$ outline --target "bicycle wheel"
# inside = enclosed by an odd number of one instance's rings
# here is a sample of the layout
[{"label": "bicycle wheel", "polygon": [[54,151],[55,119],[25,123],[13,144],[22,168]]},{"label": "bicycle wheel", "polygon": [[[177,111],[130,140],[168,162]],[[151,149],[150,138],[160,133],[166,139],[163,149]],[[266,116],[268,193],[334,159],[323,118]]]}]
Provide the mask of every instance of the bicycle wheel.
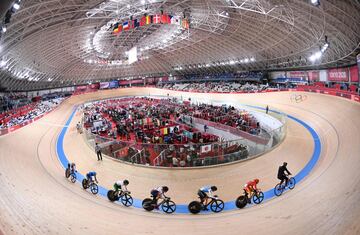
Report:
[{"label": "bicycle wheel", "polygon": [[148,211],[152,211],[154,208],[154,206],[152,204],[152,199],[148,198],[147,198],[143,200],[142,205],[144,209]]},{"label": "bicycle wheel", "polygon": [[289,180],[288,184],[288,188],[291,190],[294,189],[296,182],[295,178],[291,177]]},{"label": "bicycle wheel", "polygon": [[280,183],[276,185],[274,189],[274,193],[276,196],[280,196],[283,192],[284,188],[283,190],[282,184],[281,186]]},{"label": "bicycle wheel", "polygon": [[256,204],[260,204],[264,199],[264,193],[260,191],[260,192],[255,193],[252,198],[254,203]]},{"label": "bicycle wheel", "polygon": [[77,182],[76,181],[76,177],[75,173],[71,173],[73,174],[70,174],[70,181],[73,183]]},{"label": "bicycle wheel", "polygon": [[241,196],[240,196],[237,198],[235,203],[238,208],[241,209],[245,207],[247,205],[248,201],[247,197],[243,195]]},{"label": "bicycle wheel", "polygon": [[201,207],[202,207],[200,202],[196,201],[192,201],[188,206],[188,210],[193,214],[197,214],[201,211]]},{"label": "bicycle wheel", "polygon": [[68,168],[66,168],[65,173],[65,177],[68,178],[69,178],[70,174],[70,169]]},{"label": "bicycle wheel", "polygon": [[170,214],[174,212],[175,212],[176,208],[176,204],[173,201],[169,200],[170,201],[165,201],[161,206],[163,211],[168,214]]},{"label": "bicycle wheel", "polygon": [[128,207],[132,205],[133,203],[133,198],[130,196],[132,195],[130,195],[126,193],[127,194],[125,194],[121,197],[121,201],[124,206]]},{"label": "bicycle wheel", "polygon": [[94,183],[93,182],[90,186],[90,191],[93,193],[91,194],[95,194],[94,195],[98,193],[98,185]]},{"label": "bicycle wheel", "polygon": [[88,184],[87,179],[83,179],[82,181],[82,185],[84,189],[87,189],[88,188]]},{"label": "bicycle wheel", "polygon": [[108,199],[112,202],[116,201],[115,192],[114,190],[109,190],[107,193],[107,195]]},{"label": "bicycle wheel", "polygon": [[223,201],[219,199],[216,199],[212,201],[210,205],[210,209],[214,212],[216,213],[221,212],[224,208],[224,203]]}]

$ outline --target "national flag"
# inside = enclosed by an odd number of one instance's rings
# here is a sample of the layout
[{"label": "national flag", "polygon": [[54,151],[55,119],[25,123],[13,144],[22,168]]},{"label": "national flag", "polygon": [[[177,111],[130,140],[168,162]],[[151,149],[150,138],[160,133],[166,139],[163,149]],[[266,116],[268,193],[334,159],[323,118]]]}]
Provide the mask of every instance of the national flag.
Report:
[{"label": "national flag", "polygon": [[201,150],[199,151],[202,153],[207,153],[211,151],[211,144],[207,144],[209,145],[205,145],[201,146]]},{"label": "national flag", "polygon": [[172,16],[170,22],[171,24],[175,24],[180,25],[180,21],[181,23],[180,18],[179,16]]},{"label": "national flag", "polygon": [[153,23],[152,22],[152,16],[148,15],[147,17],[146,15],[146,25]]},{"label": "national flag", "polygon": [[135,27],[134,20],[130,20],[129,23],[129,28],[132,29]]},{"label": "national flag", "polygon": [[140,20],[140,26],[145,26],[146,24],[146,16],[143,16]]},{"label": "national flag", "polygon": [[153,18],[153,22],[154,24],[158,24],[161,23],[161,16],[159,15],[154,15]]},{"label": "national flag", "polygon": [[136,19],[132,22],[134,22],[134,28],[136,28],[140,26],[140,22]]},{"label": "national flag", "polygon": [[182,21],[182,25],[183,29],[189,29],[189,21],[187,19],[183,19]]},{"label": "national flag", "polygon": [[118,27],[119,23],[115,23],[113,26],[113,30],[114,32],[117,28],[118,30]]},{"label": "national flag", "polygon": [[161,14],[161,23],[164,24],[169,24],[170,22],[169,16],[167,14],[163,14],[162,16]]},{"label": "national flag", "polygon": [[126,22],[123,22],[122,27],[123,25],[123,30],[128,30],[129,29],[129,25],[128,21],[124,21]]}]

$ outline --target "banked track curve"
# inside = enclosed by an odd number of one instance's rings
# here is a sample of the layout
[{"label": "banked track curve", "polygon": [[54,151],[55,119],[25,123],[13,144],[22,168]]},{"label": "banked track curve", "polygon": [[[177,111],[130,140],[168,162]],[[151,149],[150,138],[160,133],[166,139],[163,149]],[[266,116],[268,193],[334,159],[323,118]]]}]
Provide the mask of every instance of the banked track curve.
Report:
[{"label": "banked track curve", "polygon": [[[145,95],[152,94],[193,97],[244,103],[257,105],[263,103],[292,115],[310,124],[320,136],[323,147],[320,159],[313,171],[295,190],[265,204],[244,210],[236,210],[220,214],[199,216],[185,215],[165,216],[121,207],[84,191],[77,186],[65,181],[63,169],[57,158],[55,146],[56,139],[62,128],[36,122],[9,135],[0,138],[1,155],[0,178],[0,223],[2,232],[6,234],[18,233],[33,234],[46,233],[51,234],[80,233],[104,234],[113,232],[143,234],[156,231],[156,233],[199,233],[216,234],[220,232],[227,234],[236,234],[256,231],[256,234],[290,234],[355,234],[359,232],[358,218],[360,211],[356,202],[360,199],[358,191],[360,176],[358,169],[360,165],[358,156],[360,152],[359,141],[360,137],[358,117],[360,113],[359,105],[339,98],[315,94],[307,94],[308,98],[305,102],[298,104],[291,103],[289,92],[266,94],[232,95],[208,94],[195,94],[165,91],[156,89],[140,88],[99,92],[71,98],[57,110],[43,118],[44,122],[63,125],[71,113],[73,106],[87,100],[127,95]],[[308,142],[309,138],[295,124],[291,124],[289,134],[283,144],[265,156],[245,163],[225,168],[220,173],[218,168],[202,171],[203,179],[199,179],[199,184],[208,180],[219,182],[226,177],[230,177],[240,170],[244,172],[245,179],[237,179],[240,188],[235,189],[224,186],[224,197],[227,192],[240,193],[241,182],[258,172],[264,172],[264,178],[274,178],[274,171],[280,162],[290,157],[292,149],[299,152],[296,146]],[[77,157],[79,161],[87,160],[88,164],[80,171],[93,167],[107,169],[111,176],[114,172],[112,161],[104,161],[103,166],[98,166],[92,153],[83,143],[84,148],[79,151]],[[65,138],[65,152],[71,152],[72,147],[68,142],[78,139],[73,128],[73,124],[69,124],[69,132]],[[126,166],[121,168],[120,176],[132,174],[138,176],[142,174],[148,177],[150,170],[136,168],[137,175]],[[159,173],[151,172],[161,182],[174,182],[174,184],[185,185],[172,175],[167,179],[159,177]],[[139,186],[131,185],[134,191],[148,191],[148,182],[144,181],[144,185]],[[270,188],[275,181],[264,182],[264,189]],[[299,146],[304,148],[303,155],[309,155],[304,146]],[[297,172],[296,162],[293,171]],[[182,173],[178,176],[187,178]],[[187,175],[196,174],[191,171]]]}]

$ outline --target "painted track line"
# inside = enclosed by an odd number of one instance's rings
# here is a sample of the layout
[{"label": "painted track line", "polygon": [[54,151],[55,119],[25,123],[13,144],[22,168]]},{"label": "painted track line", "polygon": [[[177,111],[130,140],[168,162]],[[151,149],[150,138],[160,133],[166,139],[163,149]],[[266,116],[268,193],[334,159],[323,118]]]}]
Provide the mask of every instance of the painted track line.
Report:
[{"label": "painted track line", "polygon": [[[305,166],[298,174],[294,176],[297,184],[301,182],[312,170],[314,168],[320,157],[322,145],[319,137],[315,130],[309,125],[303,121],[295,117],[290,115],[285,115],[289,118],[301,125],[310,132],[314,143],[314,148],[311,159],[309,161]],[[66,156],[63,148],[65,135],[70,123],[74,116],[78,108],[74,107],[74,109],[59,135],[56,144],[56,149],[59,160],[64,168],[64,170],[69,162]],[[191,214],[188,210],[188,205],[182,204],[177,205],[175,214]],[[225,202],[224,211],[239,210],[236,206],[234,201]],[[264,202],[276,197],[272,188],[264,193]],[[99,185],[99,190],[98,194],[106,198],[107,200],[107,195],[108,189],[105,188]],[[142,199],[134,199],[133,207],[142,209]],[[84,176],[78,172],[76,173],[77,181],[81,182],[84,178]],[[264,110],[264,108],[256,106],[246,105],[246,106],[258,109]],[[212,212],[207,211],[201,213],[208,214]],[[275,113],[279,113],[278,111],[268,110]],[[120,202],[116,202],[117,204],[121,204]]]}]

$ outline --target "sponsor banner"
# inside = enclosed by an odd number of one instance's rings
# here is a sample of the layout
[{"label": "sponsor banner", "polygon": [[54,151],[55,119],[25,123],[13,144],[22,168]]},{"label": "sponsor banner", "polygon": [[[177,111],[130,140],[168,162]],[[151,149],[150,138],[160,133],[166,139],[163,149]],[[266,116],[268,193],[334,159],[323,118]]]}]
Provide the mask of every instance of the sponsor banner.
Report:
[{"label": "sponsor banner", "polygon": [[348,68],[338,68],[336,69],[329,69],[328,72],[328,81],[339,82],[348,82],[349,78]]},{"label": "sponsor banner", "polygon": [[306,80],[308,79],[308,75],[307,71],[290,71],[289,73],[288,71],[288,76],[286,77],[295,78],[300,78],[302,80]]},{"label": "sponsor banner", "polygon": [[86,91],[87,90],[87,86],[85,85],[81,85],[83,86],[79,86],[75,87],[75,91]]},{"label": "sponsor banner", "polygon": [[96,90],[100,88],[100,83],[93,83],[95,84],[91,84],[87,87],[93,90]]},{"label": "sponsor banner", "polygon": [[320,81],[320,71],[309,71],[308,73],[308,77],[309,81],[313,81],[316,82]]},{"label": "sponsor banner", "polygon": [[120,86],[129,85],[130,83],[130,81],[128,80],[120,80],[119,83]]},{"label": "sponsor banner", "polygon": [[119,86],[119,82],[116,80],[112,81],[109,83],[109,88],[118,88]]},{"label": "sponsor banner", "polygon": [[134,79],[136,80],[131,80],[131,84],[143,84],[144,82],[144,80],[142,79]]},{"label": "sponsor banner", "polygon": [[109,89],[110,87],[110,83],[108,82],[100,82],[100,89]]},{"label": "sponsor banner", "polygon": [[351,66],[349,70],[350,72],[350,81],[353,82],[359,82],[359,70],[358,66],[352,66],[352,68]]}]

